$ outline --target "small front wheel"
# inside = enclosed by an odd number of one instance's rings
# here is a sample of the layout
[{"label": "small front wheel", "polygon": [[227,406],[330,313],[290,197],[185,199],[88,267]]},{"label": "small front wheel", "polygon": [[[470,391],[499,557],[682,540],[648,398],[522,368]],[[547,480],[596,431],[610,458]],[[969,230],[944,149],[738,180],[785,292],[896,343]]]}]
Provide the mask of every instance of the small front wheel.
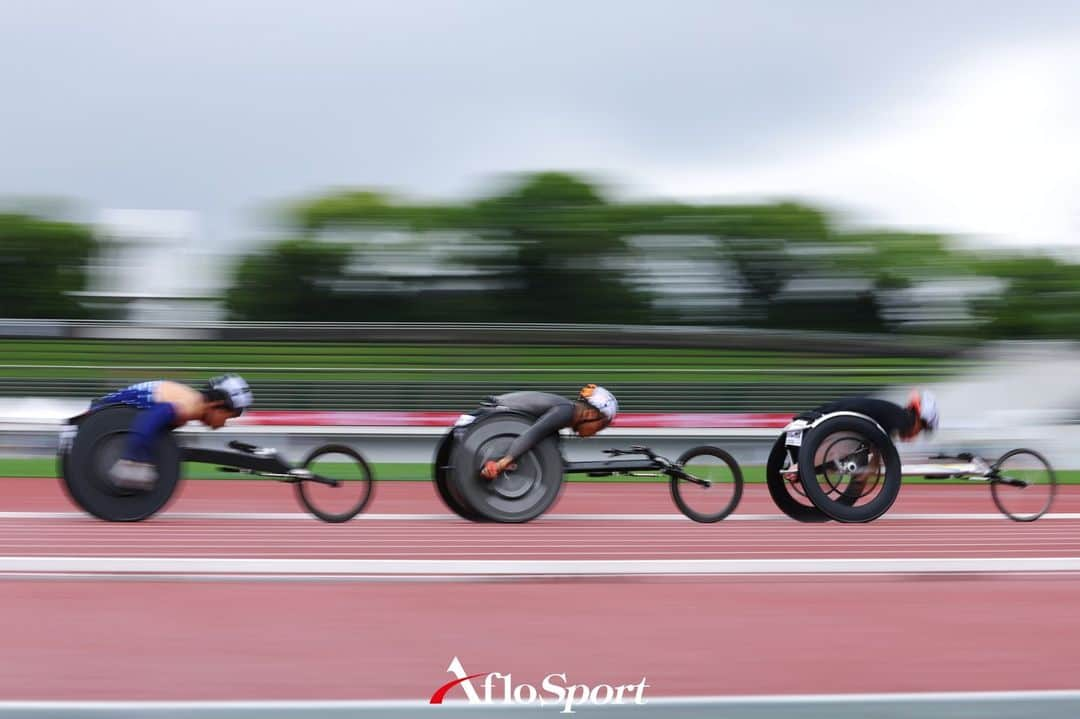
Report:
[{"label": "small front wheel", "polygon": [[734,511],[740,501],[743,489],[743,479],[740,467],[732,456],[723,450],[710,446],[699,446],[686,451],[678,458],[676,470],[671,473],[670,488],[673,500],[682,513],[696,522],[711,523],[722,520]]},{"label": "small front wheel", "polygon": [[371,499],[374,487],[372,471],[359,453],[346,445],[325,445],[314,450],[300,466],[318,477],[338,481],[336,486],[313,480],[299,480],[295,486],[298,500],[306,510],[321,520],[332,523],[346,522],[361,513]]},{"label": "small front wheel", "polygon": [[1029,449],[1015,449],[1003,455],[991,466],[991,492],[994,503],[1001,512],[1014,521],[1025,522],[1035,521],[1049,510],[1056,494],[1057,484],[1056,476],[1048,462],[1041,454]]}]

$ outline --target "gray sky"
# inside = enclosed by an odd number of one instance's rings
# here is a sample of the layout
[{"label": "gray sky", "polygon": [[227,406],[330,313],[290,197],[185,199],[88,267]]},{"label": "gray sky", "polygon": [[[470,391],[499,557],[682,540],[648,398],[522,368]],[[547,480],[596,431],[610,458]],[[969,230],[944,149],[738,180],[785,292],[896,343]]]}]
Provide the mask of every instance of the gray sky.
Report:
[{"label": "gray sky", "polygon": [[1080,244],[1080,2],[924,2],[543,0],[177,0],[3,0],[0,4],[0,194],[62,196],[80,201],[92,212],[105,207],[189,209],[202,213],[203,239],[218,242],[250,236],[260,224],[257,207],[336,186],[381,186],[426,197],[467,196],[488,187],[493,174],[519,170],[580,169],[612,182],[623,195],[684,198],[799,197],[846,209],[860,220],[975,234],[991,241]]}]

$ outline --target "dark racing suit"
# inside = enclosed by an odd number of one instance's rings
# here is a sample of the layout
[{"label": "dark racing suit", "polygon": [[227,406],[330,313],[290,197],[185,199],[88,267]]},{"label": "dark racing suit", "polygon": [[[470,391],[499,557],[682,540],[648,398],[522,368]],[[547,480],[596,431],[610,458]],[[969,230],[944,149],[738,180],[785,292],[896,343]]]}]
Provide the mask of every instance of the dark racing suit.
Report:
[{"label": "dark racing suit", "polygon": [[517,437],[506,452],[512,459],[516,460],[545,438],[558,433],[561,429],[571,426],[574,416],[575,402],[558,395],[535,391],[519,391],[493,396],[489,400],[492,405],[523,412],[538,418],[527,430]]},{"label": "dark racing suit", "polygon": [[916,433],[919,426],[919,419],[915,411],[885,400],[865,397],[853,397],[830,402],[796,416],[795,418],[812,421],[826,414],[843,411],[855,412],[869,417],[879,424],[889,436],[911,437]]}]

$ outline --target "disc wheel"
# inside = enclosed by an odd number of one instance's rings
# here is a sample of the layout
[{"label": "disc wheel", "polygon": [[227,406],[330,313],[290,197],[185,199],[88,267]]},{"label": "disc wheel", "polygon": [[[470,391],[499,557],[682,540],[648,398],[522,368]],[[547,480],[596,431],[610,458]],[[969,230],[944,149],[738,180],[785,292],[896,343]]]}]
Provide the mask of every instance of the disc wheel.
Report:
[{"label": "disc wheel", "polygon": [[[1001,512],[1014,521],[1023,522],[1035,521],[1049,510],[1056,495],[1057,481],[1056,476],[1048,461],[1041,454],[1029,449],[1015,449],[1001,456],[991,467],[991,492],[994,503]],[[1023,487],[1014,486],[1000,480],[1020,480],[1028,484]]]},{"label": "disc wheel", "polygon": [[534,418],[514,412],[501,411],[489,414],[469,425],[459,439],[455,439],[451,453],[453,466],[449,482],[452,496],[485,520],[506,523],[527,522],[543,514],[558,499],[563,483],[563,461],[556,437],[547,437],[517,459],[514,466],[501,473],[493,481],[480,476],[480,470],[488,460],[496,460],[504,456],[515,439],[532,425]]},{"label": "disc wheel", "polygon": [[710,446],[699,446],[686,451],[677,460],[680,469],[695,478],[708,481],[709,485],[705,486],[674,474],[670,480],[670,491],[675,504],[683,514],[694,521],[702,523],[713,523],[722,520],[735,510],[741,498],[743,489],[743,479],[740,467],[732,456],[723,450]]},{"label": "disc wheel", "polygon": [[453,492],[453,488],[450,482],[451,461],[455,430],[450,430],[442,439],[437,447],[433,465],[434,484],[441,500],[452,511],[465,520],[477,522],[485,521],[483,517],[473,510],[467,507]]},{"label": "disc wheel", "polygon": [[782,434],[774,444],[767,461],[766,470],[766,484],[770,495],[779,510],[796,521],[808,523],[818,523],[830,521],[830,517],[815,506],[807,499],[800,480],[796,477],[789,479],[784,476],[784,472],[791,464],[789,452],[786,443],[786,436]]},{"label": "disc wheel", "polygon": [[808,499],[827,516],[840,522],[869,522],[883,515],[894,503],[902,482],[901,465],[898,453],[890,438],[873,422],[862,417],[844,415],[826,418],[804,436],[798,463],[800,481]]},{"label": "disc wheel", "polygon": [[336,487],[315,481],[302,480],[295,483],[295,490],[299,503],[315,517],[330,523],[340,523],[348,521],[363,511],[372,497],[374,488],[373,474],[369,466],[360,454],[346,445],[332,444],[317,448],[306,457],[300,467],[318,476],[339,481]]},{"label": "disc wheel", "polygon": [[163,433],[155,441],[152,449],[153,461],[158,477],[153,489],[146,491],[133,491],[116,487],[109,476],[110,469],[121,457],[127,444],[132,424],[139,412],[136,408],[125,406],[113,406],[101,409],[87,416],[80,424],[70,450],[61,459],[62,483],[67,494],[77,506],[97,518],[115,522],[131,522],[144,520],[162,510],[173,497],[180,479],[180,451],[175,439],[170,432]]}]

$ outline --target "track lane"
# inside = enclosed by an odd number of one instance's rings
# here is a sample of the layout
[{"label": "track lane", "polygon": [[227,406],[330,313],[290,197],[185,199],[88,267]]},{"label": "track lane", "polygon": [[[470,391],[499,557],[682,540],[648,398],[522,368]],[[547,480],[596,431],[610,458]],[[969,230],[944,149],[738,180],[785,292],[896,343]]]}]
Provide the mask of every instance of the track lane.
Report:
[{"label": "track lane", "polygon": [[5,671],[0,674],[0,697],[11,699],[425,699],[449,677],[444,670],[455,655],[472,672],[512,672],[516,680],[537,682],[549,672],[566,672],[573,681],[588,683],[648,681],[650,696],[979,690],[1075,688],[1080,618],[1072,609],[1080,599],[1080,579],[817,580],[804,578],[797,581],[743,580],[703,581],[467,583],[437,586],[397,583],[362,585],[223,583],[7,582],[1,602],[5,618]]},{"label": "track lane", "polygon": [[[269,482],[189,482],[182,497],[168,511],[146,522],[113,525],[75,514],[55,482],[47,480],[9,480],[5,482],[6,513],[0,517],[0,556],[200,557],[493,560],[730,559],[952,557],[1070,557],[1080,555],[1080,518],[1048,519],[1033,523],[1016,523],[985,513],[986,487],[910,485],[889,515],[946,509],[948,513],[995,517],[988,519],[885,519],[865,525],[799,524],[777,514],[761,485],[748,485],[745,500],[731,520],[709,525],[694,524],[678,515],[662,485],[608,484],[570,484],[553,514],[524,525],[477,524],[459,520],[442,508],[429,485],[421,483],[389,483],[379,486],[371,512],[405,511],[402,515],[376,520],[364,515],[343,525],[327,525],[299,514],[288,489]],[[1055,513],[1080,504],[1080,487],[1064,487]],[[766,512],[772,519],[737,521],[755,510]],[[59,512],[58,516],[22,517],[18,511]],[[199,517],[200,512],[229,512],[231,518]],[[589,513],[590,520],[573,519],[574,513]],[[637,519],[634,511],[657,519]]]},{"label": "track lane", "polygon": [[[263,480],[182,481],[175,500],[165,512],[205,513],[227,511],[260,512],[301,512],[291,488],[278,482]],[[569,483],[550,514],[678,514],[666,484],[625,482],[583,483]],[[906,484],[890,513],[950,513],[961,512],[996,513],[988,487],[980,483],[958,485]],[[449,514],[429,481],[376,483],[374,496],[367,511],[376,513]],[[0,485],[3,489],[0,511],[72,511],[73,507],[56,480],[42,479],[0,478]],[[777,514],[763,484],[748,485],[736,514]],[[1054,512],[1080,513],[1080,485],[1062,485],[1054,505]]]},{"label": "track lane", "polygon": [[[238,580],[190,581],[7,578],[0,594],[0,614],[5,617],[5,672],[0,672],[0,699],[424,699],[448,678],[445,666],[457,655],[471,671],[511,671],[519,679],[537,681],[550,672],[564,672],[583,683],[635,681],[646,675],[654,696],[698,695],[1071,689],[1077,685],[1080,577],[1070,574],[881,574],[852,576],[592,577],[474,581],[339,583]],[[1080,520],[1066,519],[1019,524],[1000,519],[885,520],[866,525],[802,525],[783,518],[702,525],[676,520],[546,518],[526,525],[478,525],[454,519],[359,519],[339,526],[298,518],[198,518],[200,512],[297,512],[288,488],[261,482],[190,482],[171,511],[143,524],[110,524],[73,514],[55,481],[8,480],[4,511],[65,512],[56,518],[0,517],[0,557],[353,559],[499,560],[730,559],[1061,557],[1080,557]],[[675,514],[662,485],[570,485],[556,512]],[[905,487],[893,512],[992,512],[986,487],[917,486]],[[380,484],[372,511],[446,517],[430,485]],[[740,512],[772,512],[762,486],[750,486]],[[1069,487],[1055,510],[1080,510],[1080,494]]]}]

